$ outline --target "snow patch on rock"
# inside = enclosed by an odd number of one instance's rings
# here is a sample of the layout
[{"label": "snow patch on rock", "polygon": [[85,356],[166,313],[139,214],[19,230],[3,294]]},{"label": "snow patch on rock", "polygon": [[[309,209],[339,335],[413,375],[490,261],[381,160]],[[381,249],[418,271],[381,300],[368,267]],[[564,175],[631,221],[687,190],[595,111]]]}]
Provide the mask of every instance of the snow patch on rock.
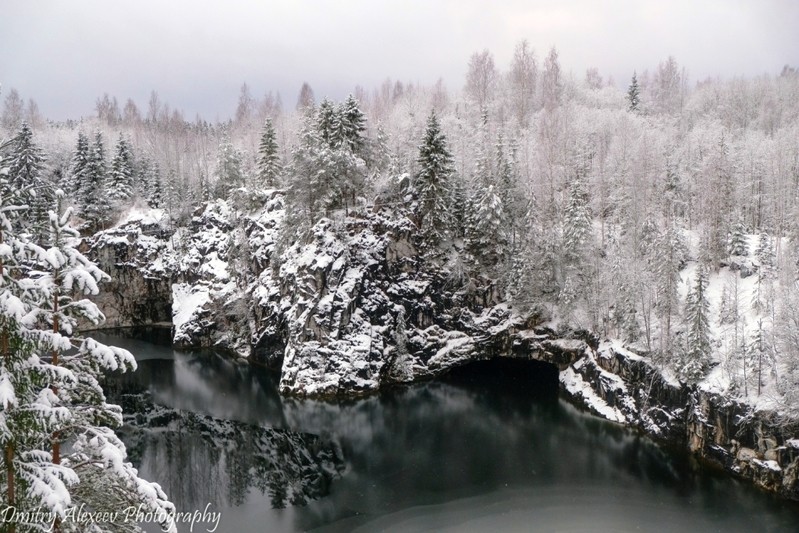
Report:
[{"label": "snow patch on rock", "polygon": [[174,342],[189,342],[197,333],[197,323],[204,313],[204,307],[210,300],[210,292],[207,287],[198,286],[185,283],[172,284],[173,303],[172,303],[174,334]]},{"label": "snow patch on rock", "polygon": [[560,373],[559,378],[560,382],[568,393],[575,398],[581,400],[588,409],[598,414],[608,420],[620,423],[624,423],[627,420],[621,411],[608,405],[607,402],[597,395],[591,385],[584,380],[574,369],[570,367]]}]

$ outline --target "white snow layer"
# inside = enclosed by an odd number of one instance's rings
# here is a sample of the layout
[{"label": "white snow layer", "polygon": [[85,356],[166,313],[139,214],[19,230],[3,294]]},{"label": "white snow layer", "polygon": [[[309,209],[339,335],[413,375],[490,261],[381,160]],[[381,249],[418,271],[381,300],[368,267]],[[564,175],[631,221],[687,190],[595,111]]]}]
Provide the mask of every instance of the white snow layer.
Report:
[{"label": "white snow layer", "polygon": [[185,283],[177,283],[172,285],[173,305],[172,303],[173,324],[175,327],[177,337],[177,332],[182,330],[184,325],[195,317],[198,313],[210,300],[210,296],[208,288],[200,285],[192,285]]},{"label": "white snow layer", "polygon": [[587,383],[581,376],[570,367],[560,373],[559,378],[560,382],[570,394],[577,398],[581,398],[587,407],[609,420],[620,423],[625,423],[626,418],[620,410],[607,404],[602,398],[598,396],[589,383]]}]

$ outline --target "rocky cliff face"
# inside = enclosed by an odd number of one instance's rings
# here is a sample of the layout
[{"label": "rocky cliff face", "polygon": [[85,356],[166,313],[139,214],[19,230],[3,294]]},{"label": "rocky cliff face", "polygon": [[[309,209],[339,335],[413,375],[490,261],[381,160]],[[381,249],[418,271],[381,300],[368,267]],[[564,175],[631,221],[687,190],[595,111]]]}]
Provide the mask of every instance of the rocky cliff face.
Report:
[{"label": "rocky cliff face", "polygon": [[105,327],[125,327],[143,325],[170,325],[172,321],[172,299],[171,276],[164,259],[172,256],[168,230],[164,213],[158,210],[133,213],[117,226],[98,234],[83,245],[84,250],[111,277],[111,281],[106,283],[95,301],[106,317]]},{"label": "rocky cliff face", "polygon": [[457,283],[445,271],[426,264],[417,252],[412,222],[406,218],[371,212],[367,217],[337,223],[323,218],[313,227],[309,241],[293,245],[282,253],[278,267],[265,268],[252,286],[256,317],[255,324],[256,356],[275,361],[282,359],[281,392],[288,395],[334,397],[370,393],[389,383],[404,382],[432,376],[451,367],[449,360],[489,348],[485,341],[494,328],[513,319],[489,280],[474,280],[467,285]]},{"label": "rocky cliff face", "polygon": [[558,334],[542,326],[539,316],[518,314],[504,302],[491,279],[476,278],[465,280],[423,259],[411,220],[386,210],[340,220],[321,219],[312,227],[305,238],[289,246],[280,242],[281,228],[286,222],[282,193],[273,191],[251,201],[261,207],[242,217],[224,202],[213,202],[194,216],[188,229],[173,234],[147,226],[145,217],[132,220],[95,238],[93,252],[115,283],[100,305],[115,325],[162,321],[171,314],[175,343],[184,346],[221,346],[281,370],[280,391],[287,396],[346,397],[367,394],[385,386],[435,377],[453,368],[476,360],[504,357],[536,359],[558,366],[561,390],[598,415],[615,422],[636,427],[655,438],[684,446],[698,456],[768,489],[799,500],[799,428],[775,421],[770,413],[756,412],[717,393],[669,379],[650,359],[629,352],[620,345],[577,332]]},{"label": "rocky cliff face", "polygon": [[583,346],[582,355],[560,375],[561,387],[591,410],[603,417],[639,428],[657,439],[683,446],[697,456],[761,487],[799,501],[799,424],[777,420],[775,413],[755,411],[749,406],[710,390],[669,380],[648,359],[638,356],[610,343],[601,343],[597,351]]}]

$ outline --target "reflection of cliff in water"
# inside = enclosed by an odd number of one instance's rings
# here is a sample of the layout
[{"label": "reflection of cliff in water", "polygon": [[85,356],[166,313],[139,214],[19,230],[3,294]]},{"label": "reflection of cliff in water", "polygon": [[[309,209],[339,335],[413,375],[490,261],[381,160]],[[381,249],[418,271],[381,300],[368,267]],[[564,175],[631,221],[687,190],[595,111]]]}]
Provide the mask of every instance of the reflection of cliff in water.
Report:
[{"label": "reflection of cliff in water", "polygon": [[557,370],[548,364],[529,361],[497,360],[470,364],[438,380],[389,390],[358,400],[326,402],[279,397],[274,376],[262,368],[233,361],[209,350],[184,354],[169,347],[129,344],[129,339],[107,339],[137,353],[138,372],[108,378],[109,400],[122,404],[127,419],[121,434],[142,477],[161,483],[179,510],[203,509],[207,503],[223,513],[218,531],[294,532],[318,528],[333,531],[396,529],[404,521],[408,530],[459,530],[469,516],[482,526],[471,530],[651,530],[667,525],[674,531],[794,531],[798,510],[698,466],[684,453],[669,453],[634,432],[581,412],[558,398]]},{"label": "reflection of cliff in water", "polygon": [[[437,513],[452,501],[490,501],[499,493],[514,496],[513,505],[502,509],[511,514],[521,508],[537,509],[537,505],[561,505],[548,495],[573,496],[583,490],[586,501],[614,503],[617,488],[631,491],[640,497],[626,506],[623,493],[611,512],[633,513],[636,506],[650,509],[657,501],[659,525],[677,515],[686,517],[674,531],[683,530],[688,518],[704,525],[711,514],[730,531],[744,531],[758,521],[744,514],[767,508],[769,498],[741,489],[725,475],[716,475],[698,466],[687,454],[670,453],[632,431],[584,413],[558,398],[557,387],[546,369],[493,362],[442,380],[400,389],[356,401],[336,404],[292,399],[284,400],[284,414],[290,426],[301,431],[336,435],[347,464],[346,475],[337,481],[331,496],[312,502],[297,515],[296,529],[305,530],[335,523],[333,530],[372,529],[368,524],[375,518],[415,508]],[[426,523],[413,530],[438,529],[442,524]],[[393,527],[391,520],[372,530]],[[455,515],[446,526],[459,523]],[[551,523],[544,531],[558,528]],[[632,488],[646,486],[647,492]],[[772,515],[760,521],[775,520]]]},{"label": "reflection of cliff in water", "polygon": [[274,508],[305,504],[310,500],[327,495],[332,481],[339,476],[343,466],[340,449],[314,435],[260,427],[173,409],[153,404],[147,393],[125,394],[116,399],[128,414],[120,434],[127,446],[130,459],[139,469],[143,477],[158,480],[178,510],[202,509],[209,502],[217,509],[241,505],[253,489],[267,496]]}]

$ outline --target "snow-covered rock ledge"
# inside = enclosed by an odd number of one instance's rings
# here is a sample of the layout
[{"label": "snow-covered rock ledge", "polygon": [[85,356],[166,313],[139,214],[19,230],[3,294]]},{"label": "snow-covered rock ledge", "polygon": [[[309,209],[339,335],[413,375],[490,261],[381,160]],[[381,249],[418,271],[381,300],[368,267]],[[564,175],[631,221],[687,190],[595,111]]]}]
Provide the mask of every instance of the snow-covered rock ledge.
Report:
[{"label": "snow-covered rock ledge", "polygon": [[561,388],[579,403],[601,417],[639,429],[655,439],[684,447],[696,456],[762,488],[799,501],[799,425],[781,422],[773,412],[753,409],[751,405],[733,400],[708,387],[679,383],[655,367],[649,359],[641,357],[611,342],[603,342],[595,349],[587,347],[581,357],[560,373]]},{"label": "snow-covered rock ledge", "polygon": [[278,236],[285,217],[282,193],[273,190],[260,200],[263,207],[246,216],[236,213],[223,201],[212,202],[194,216],[188,227],[172,233],[154,213],[132,213],[123,223],[94,237],[91,251],[114,280],[109,299],[99,304],[113,325],[131,325],[171,320],[175,343],[184,346],[218,346],[281,369],[280,391],[283,395],[325,398],[344,398],[373,393],[386,386],[429,379],[472,361],[504,357],[539,360],[558,366],[562,391],[597,415],[640,430],[657,439],[675,444],[768,490],[799,500],[799,428],[776,422],[769,412],[757,411],[709,389],[680,383],[650,361],[612,342],[600,342],[585,332],[568,337],[541,326],[539,316],[519,316],[502,301],[491,279],[473,278],[467,286],[455,286],[446,271],[422,259],[411,220],[393,213],[372,212],[338,221],[323,219],[314,224],[307,239],[281,249]]}]

